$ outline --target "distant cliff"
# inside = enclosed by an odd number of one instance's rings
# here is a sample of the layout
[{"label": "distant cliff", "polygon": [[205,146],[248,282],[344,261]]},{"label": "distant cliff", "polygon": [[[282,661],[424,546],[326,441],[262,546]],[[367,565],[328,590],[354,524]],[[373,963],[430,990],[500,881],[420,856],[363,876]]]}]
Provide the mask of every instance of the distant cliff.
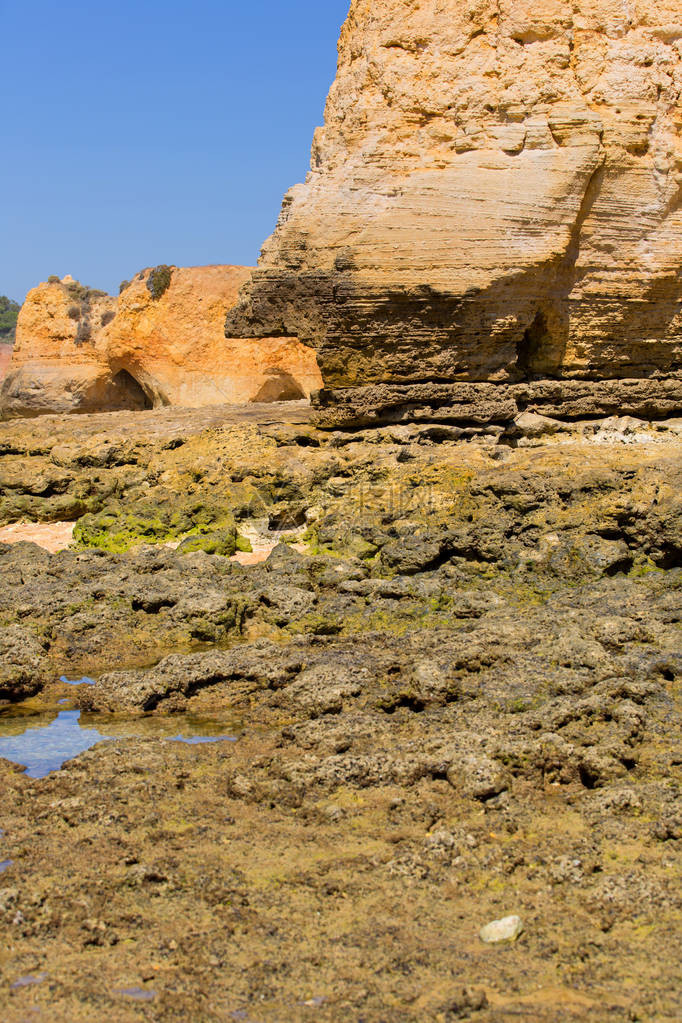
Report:
[{"label": "distant cliff", "polygon": [[52,278],[31,291],[20,311],[12,360],[0,392],[0,411],[4,417],[59,413],[146,409],[166,405],[198,406],[305,398],[322,384],[314,353],[292,338],[237,339],[227,342],[224,336],[224,318],[251,272],[249,268],[226,266],[183,268],[163,266],[145,270],[123,285],[119,298],[86,287],[71,278]]}]

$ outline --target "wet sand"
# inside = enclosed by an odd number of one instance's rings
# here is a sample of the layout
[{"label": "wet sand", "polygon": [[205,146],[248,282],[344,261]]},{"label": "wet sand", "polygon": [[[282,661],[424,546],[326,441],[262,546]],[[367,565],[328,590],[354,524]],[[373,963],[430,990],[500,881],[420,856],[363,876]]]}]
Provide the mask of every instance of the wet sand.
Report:
[{"label": "wet sand", "polygon": [[11,544],[21,542],[32,542],[52,553],[65,549],[71,544],[75,523],[71,522],[38,523],[21,522],[0,527],[0,543]]}]

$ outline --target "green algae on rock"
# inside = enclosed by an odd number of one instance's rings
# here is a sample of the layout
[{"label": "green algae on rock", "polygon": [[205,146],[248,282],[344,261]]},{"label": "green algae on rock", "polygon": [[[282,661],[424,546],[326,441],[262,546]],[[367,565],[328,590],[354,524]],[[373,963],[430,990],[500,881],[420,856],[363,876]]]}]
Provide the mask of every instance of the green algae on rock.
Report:
[{"label": "green algae on rock", "polygon": [[163,492],[152,497],[123,502],[119,500],[108,502],[102,512],[83,516],[77,523],[74,530],[74,542],[82,548],[93,547],[120,553],[142,543],[164,544],[187,540],[184,550],[206,550],[210,553],[233,554],[237,547],[237,531],[231,511],[196,499],[183,500],[182,495]]}]

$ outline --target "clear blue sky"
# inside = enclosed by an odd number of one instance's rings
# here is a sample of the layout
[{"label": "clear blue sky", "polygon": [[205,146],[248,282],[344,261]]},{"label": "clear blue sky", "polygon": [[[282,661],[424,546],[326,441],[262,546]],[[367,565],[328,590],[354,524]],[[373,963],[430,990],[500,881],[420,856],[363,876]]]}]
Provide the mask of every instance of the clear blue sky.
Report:
[{"label": "clear blue sky", "polygon": [[159,264],[255,263],[263,241],[272,232],[284,192],[307,174],[313,129],[321,122],[325,98],[335,72],[337,38],[350,0],[114,0],[0,0],[0,97],[0,293],[22,301],[28,289],[51,274],[72,274],[84,283],[117,293],[119,282],[145,266]]}]

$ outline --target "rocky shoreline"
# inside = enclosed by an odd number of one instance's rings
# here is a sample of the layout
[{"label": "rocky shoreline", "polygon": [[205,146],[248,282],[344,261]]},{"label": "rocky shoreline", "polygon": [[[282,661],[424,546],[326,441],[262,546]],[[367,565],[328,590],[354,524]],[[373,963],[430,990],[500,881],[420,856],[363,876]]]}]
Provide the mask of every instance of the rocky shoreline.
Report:
[{"label": "rocky shoreline", "polygon": [[[151,266],[122,284],[117,298],[57,276],[30,292],[19,316],[11,365],[0,389],[0,1019],[5,1023],[516,1023],[680,1023],[682,701],[682,32],[679,0],[651,4],[352,1],[340,38],[338,68],[305,182],[290,190],[256,268]],[[184,105],[157,88],[153,104]]]},{"label": "rocky shoreline", "polygon": [[[75,516],[77,548],[52,554],[26,542],[0,546],[3,722],[69,701],[108,736],[134,719],[220,721],[239,740],[197,747],[128,737],[98,745],[39,782],[0,760],[3,807],[0,907],[6,938],[1,962],[8,1019],[111,1020],[404,1020],[673,1021],[677,1012],[675,935],[680,921],[679,681],[682,674],[682,471],[680,423],[619,417],[547,427],[548,417],[518,413],[514,428],[414,422],[334,432],[318,429],[304,406],[144,413],[144,432],[129,413],[1,424],[0,521]],[[246,566],[210,551],[224,533],[284,537],[265,563]],[[513,943],[487,947],[478,935],[484,925],[516,913],[524,929]],[[72,689],[58,679],[92,675],[95,685]]]}]

